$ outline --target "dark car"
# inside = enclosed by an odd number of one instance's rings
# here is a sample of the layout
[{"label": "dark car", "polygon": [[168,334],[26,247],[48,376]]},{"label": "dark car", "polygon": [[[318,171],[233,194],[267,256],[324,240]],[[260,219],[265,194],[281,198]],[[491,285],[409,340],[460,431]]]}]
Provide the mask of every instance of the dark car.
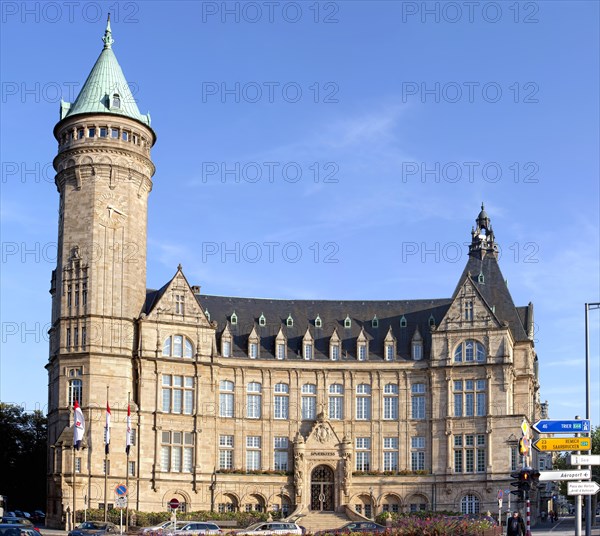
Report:
[{"label": "dark car", "polygon": [[356,522],[350,522],[338,528],[329,530],[322,530],[315,533],[315,536],[323,536],[327,534],[339,534],[362,533],[366,532],[371,533],[385,533],[387,528],[375,522],[361,521]]},{"label": "dark car", "polygon": [[89,521],[80,524],[73,530],[68,533],[68,536],[86,536],[110,534],[115,534],[119,533],[119,528],[111,522],[103,522]]},{"label": "dark car", "polygon": [[32,526],[22,524],[18,523],[6,523],[2,522],[4,523],[0,523],[0,536],[40,536],[40,533]]},{"label": "dark car", "polygon": [[2,517],[0,522],[3,524],[13,524],[22,525],[29,528],[33,529],[34,525],[32,521],[28,519],[23,517],[9,516]]}]

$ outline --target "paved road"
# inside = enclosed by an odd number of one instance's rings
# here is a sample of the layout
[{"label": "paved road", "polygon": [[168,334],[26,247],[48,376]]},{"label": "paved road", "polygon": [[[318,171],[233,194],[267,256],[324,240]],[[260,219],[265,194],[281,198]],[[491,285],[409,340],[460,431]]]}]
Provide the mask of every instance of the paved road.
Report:
[{"label": "paved road", "polygon": [[[561,518],[555,523],[548,522],[540,523],[532,529],[532,534],[536,536],[575,536],[575,521],[573,516],[567,516]],[[592,536],[600,536],[600,524],[595,527],[592,527]],[[585,536],[585,521],[582,524],[582,536]]]}]

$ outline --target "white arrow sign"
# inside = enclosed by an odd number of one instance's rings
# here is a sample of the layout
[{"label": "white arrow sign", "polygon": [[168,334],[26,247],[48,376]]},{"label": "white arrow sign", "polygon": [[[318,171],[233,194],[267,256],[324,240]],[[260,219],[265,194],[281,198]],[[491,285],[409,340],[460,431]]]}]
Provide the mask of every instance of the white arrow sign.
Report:
[{"label": "white arrow sign", "polygon": [[568,482],[568,495],[594,495],[600,490],[600,486],[594,481],[589,481],[587,482]]},{"label": "white arrow sign", "polygon": [[600,465],[600,455],[578,455],[570,454],[570,465]]},{"label": "white arrow sign", "polygon": [[575,470],[553,471],[540,471],[539,481],[549,481],[572,480],[587,480],[591,478],[591,471],[586,469],[587,470]]}]

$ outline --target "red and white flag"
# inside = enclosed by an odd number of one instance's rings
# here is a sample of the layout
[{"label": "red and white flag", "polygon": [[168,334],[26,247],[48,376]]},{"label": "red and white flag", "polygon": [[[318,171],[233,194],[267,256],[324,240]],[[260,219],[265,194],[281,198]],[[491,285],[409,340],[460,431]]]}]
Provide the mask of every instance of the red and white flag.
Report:
[{"label": "red and white flag", "polygon": [[107,400],[106,414],[105,431],[105,455],[109,455],[110,435],[111,411]]},{"label": "red and white flag", "polygon": [[74,445],[77,450],[80,448],[85,432],[85,421],[83,413],[79,405],[79,402],[76,400],[74,404]]},{"label": "red and white flag", "polygon": [[126,423],[126,451],[127,455],[129,455],[130,447],[132,443],[132,435],[131,420],[130,405],[128,404],[127,416]]}]

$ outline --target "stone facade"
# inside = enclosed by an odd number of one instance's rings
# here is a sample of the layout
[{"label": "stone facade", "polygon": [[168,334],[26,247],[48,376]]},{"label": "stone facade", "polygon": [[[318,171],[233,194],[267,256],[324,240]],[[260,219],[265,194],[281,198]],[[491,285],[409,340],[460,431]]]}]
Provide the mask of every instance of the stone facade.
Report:
[{"label": "stone facade", "polygon": [[[76,475],[75,508],[97,508],[105,504],[105,464],[108,460],[107,502],[113,504],[116,484],[128,483],[129,508],[146,511],[164,511],[168,500],[176,496],[187,510],[284,510],[287,514],[318,510],[353,510],[368,517],[379,512],[422,509],[497,512],[497,492],[508,488],[522,422],[539,419],[537,360],[533,340],[533,307],[515,307],[498,267],[498,254],[491,223],[482,207],[473,231],[468,263],[451,297],[444,300],[348,302],[265,300],[207,296],[188,284],[181,267],[161,290],[146,290],[146,237],[147,205],[154,169],[149,152],[156,138],[150,126],[135,118],[109,112],[65,115],[54,129],[60,148],[54,163],[60,201],[58,262],[52,276],[53,307],[49,365],[49,441],[48,524],[58,527],[73,506],[73,471]],[[72,421],[74,399],[80,402],[87,424],[83,450],[74,451]],[[107,391],[112,414],[111,453],[104,459],[104,428]],[[128,455],[124,450],[128,397],[135,440]]]}]

